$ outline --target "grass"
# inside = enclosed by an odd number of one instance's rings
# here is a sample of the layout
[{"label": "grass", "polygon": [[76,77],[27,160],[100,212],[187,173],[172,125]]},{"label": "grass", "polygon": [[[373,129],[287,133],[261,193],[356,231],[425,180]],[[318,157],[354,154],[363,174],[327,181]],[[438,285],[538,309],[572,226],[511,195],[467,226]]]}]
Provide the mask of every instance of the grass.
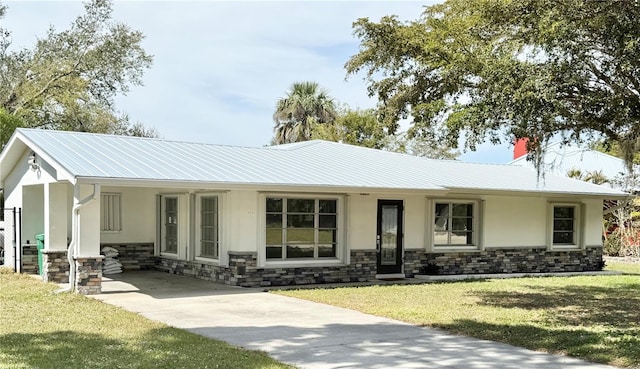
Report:
[{"label": "grass", "polygon": [[640,265],[614,264],[607,268],[635,274],[610,276],[547,277],[491,280],[411,285],[377,286],[324,289],[278,291],[277,293],[343,307],[424,326],[440,328],[454,333],[502,342],[535,350],[568,355],[596,362],[625,367],[640,367]]},{"label": "grass", "polygon": [[43,283],[29,276],[14,274],[0,268],[0,369],[43,368],[239,368],[255,368],[264,369],[291,368],[272,359],[263,353],[241,349],[224,343],[148,320],[141,316],[77,294],[54,294],[57,285]]}]

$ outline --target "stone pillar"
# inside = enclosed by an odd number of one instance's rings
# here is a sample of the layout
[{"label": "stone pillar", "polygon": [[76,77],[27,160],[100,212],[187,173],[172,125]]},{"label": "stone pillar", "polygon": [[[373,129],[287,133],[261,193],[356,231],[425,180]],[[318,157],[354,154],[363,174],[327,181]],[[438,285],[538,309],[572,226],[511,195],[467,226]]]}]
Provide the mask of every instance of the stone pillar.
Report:
[{"label": "stone pillar", "polygon": [[82,256],[76,258],[76,274],[75,289],[78,293],[86,295],[100,294],[101,292],[102,273],[103,263],[103,256],[98,256],[90,257]]},{"label": "stone pillar", "polygon": [[69,283],[69,278],[70,266],[67,257],[67,250],[48,250],[46,249],[42,251],[43,257],[43,268],[44,270],[42,274],[43,280],[47,282],[64,283]]}]

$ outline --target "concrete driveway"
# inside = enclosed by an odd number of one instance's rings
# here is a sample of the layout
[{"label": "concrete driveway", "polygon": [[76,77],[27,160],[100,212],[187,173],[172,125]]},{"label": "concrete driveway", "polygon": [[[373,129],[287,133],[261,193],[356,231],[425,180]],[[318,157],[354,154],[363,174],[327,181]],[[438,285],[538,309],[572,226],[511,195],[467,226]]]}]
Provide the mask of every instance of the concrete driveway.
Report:
[{"label": "concrete driveway", "polygon": [[264,351],[276,359],[303,368],[456,368],[580,369],[603,369],[612,367],[590,363],[566,357],[541,353],[494,342],[447,334],[437,330],[418,327],[393,320],[317,303],[266,293],[259,290],[231,287],[200,280],[157,272],[128,272],[112,279],[103,279],[103,294],[94,298],[141,314],[150,319],[246,348]]}]

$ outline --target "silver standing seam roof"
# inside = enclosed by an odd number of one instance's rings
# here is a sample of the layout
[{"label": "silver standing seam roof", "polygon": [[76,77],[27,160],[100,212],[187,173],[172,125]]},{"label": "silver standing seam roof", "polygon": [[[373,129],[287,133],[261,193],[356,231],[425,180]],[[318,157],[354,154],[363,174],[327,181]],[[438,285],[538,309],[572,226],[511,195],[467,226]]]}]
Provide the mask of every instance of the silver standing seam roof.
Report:
[{"label": "silver standing seam roof", "polygon": [[111,135],[20,128],[0,156],[2,160],[7,159],[6,152],[14,141],[20,140],[41,156],[47,158],[73,178],[102,180],[192,182],[211,184],[346,188],[367,190],[425,190],[444,191],[451,190],[506,191],[623,197],[624,193],[613,189],[563,177],[548,174],[541,180],[532,169],[510,165],[474,164],[448,160],[435,160],[332,142],[314,141],[268,147],[239,147]]}]

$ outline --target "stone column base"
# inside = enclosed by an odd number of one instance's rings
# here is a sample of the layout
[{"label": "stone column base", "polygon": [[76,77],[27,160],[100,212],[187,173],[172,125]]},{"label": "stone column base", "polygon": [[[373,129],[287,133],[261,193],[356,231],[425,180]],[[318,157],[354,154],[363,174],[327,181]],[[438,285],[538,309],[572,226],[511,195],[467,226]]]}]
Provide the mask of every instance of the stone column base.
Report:
[{"label": "stone column base", "polygon": [[67,257],[67,250],[46,250],[42,250],[43,260],[43,270],[42,277],[45,282],[68,283],[69,279],[70,266]]},{"label": "stone column base", "polygon": [[75,289],[78,293],[86,295],[101,294],[102,272],[103,262],[104,256],[88,256],[76,257],[76,274]]}]

